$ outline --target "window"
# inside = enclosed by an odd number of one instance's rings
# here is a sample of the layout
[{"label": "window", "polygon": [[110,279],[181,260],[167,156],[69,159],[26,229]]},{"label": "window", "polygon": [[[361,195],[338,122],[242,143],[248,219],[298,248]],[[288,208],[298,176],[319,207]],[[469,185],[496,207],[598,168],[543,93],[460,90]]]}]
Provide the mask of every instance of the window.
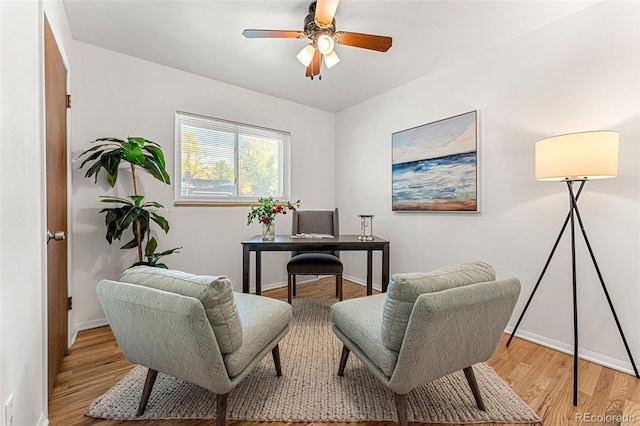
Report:
[{"label": "window", "polygon": [[176,112],[176,160],[176,176],[175,180],[176,202],[207,202],[232,203],[255,202],[258,198],[271,196],[281,200],[289,200],[290,174],[290,133],[181,112]]}]

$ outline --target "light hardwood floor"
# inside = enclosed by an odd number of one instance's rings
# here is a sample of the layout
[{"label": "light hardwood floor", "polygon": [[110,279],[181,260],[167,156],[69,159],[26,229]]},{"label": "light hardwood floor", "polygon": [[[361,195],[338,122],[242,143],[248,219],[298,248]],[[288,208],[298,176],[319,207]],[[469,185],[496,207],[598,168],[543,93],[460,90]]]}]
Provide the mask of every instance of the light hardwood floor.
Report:
[{"label": "light hardwood floor", "polygon": [[[509,347],[505,348],[506,334],[495,354],[488,362],[524,401],[542,417],[546,426],[561,426],[578,424],[640,426],[640,381],[634,377],[581,359],[579,367],[579,407],[572,406],[572,357],[568,355],[516,338]],[[187,425],[214,425],[216,421],[190,420],[135,421],[125,422],[94,419],[83,415],[88,405],[120,380],[133,366],[122,355],[108,326],[81,332],[65,357],[49,403],[50,426],[93,425],[129,425],[144,426]],[[335,295],[334,278],[329,277],[318,281],[298,286],[298,298],[329,298]],[[344,298],[365,296],[365,288],[345,280],[344,287]],[[228,421],[227,426],[284,426],[288,423],[267,423]],[[268,297],[286,298],[286,288],[263,292]],[[390,426],[395,423],[375,422],[363,422],[358,426]],[[609,416],[608,421],[598,421],[597,416]],[[342,426],[338,422],[326,426]]]}]

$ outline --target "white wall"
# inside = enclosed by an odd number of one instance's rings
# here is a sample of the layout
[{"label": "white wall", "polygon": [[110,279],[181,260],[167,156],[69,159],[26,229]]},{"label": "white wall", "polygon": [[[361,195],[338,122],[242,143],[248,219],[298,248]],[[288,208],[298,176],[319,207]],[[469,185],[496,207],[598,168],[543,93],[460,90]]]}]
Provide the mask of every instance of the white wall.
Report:
[{"label": "white wall", "polygon": [[[534,181],[534,142],[546,137],[585,130],[612,129],[621,132],[618,179],[590,182],[580,200],[581,215],[636,361],[640,360],[640,330],[638,265],[640,258],[640,172],[639,168],[640,110],[640,4],[635,2],[605,2],[451,67],[336,114],[336,201],[341,210],[343,232],[358,232],[357,221],[344,220],[360,213],[375,214],[373,232],[391,241],[391,272],[424,271],[477,258],[494,265],[500,277],[518,276],[522,283],[522,294],[512,321],[513,325],[537,279],[568,210],[568,196],[565,184]],[[434,213],[391,213],[391,133],[462,113],[479,110],[481,212],[477,214]],[[520,328],[528,337],[562,349],[572,349],[571,278],[570,246],[566,235]],[[631,367],[581,237],[578,241],[579,310],[582,354],[628,372]],[[347,252],[347,274],[363,279],[364,259]]]},{"label": "white wall", "polygon": [[46,277],[46,245],[44,237],[46,222],[44,171],[45,157],[43,109],[43,11],[49,15],[49,22],[64,52],[64,39],[69,33],[61,2],[0,2],[0,194],[0,292],[0,401],[3,413],[0,424],[4,424],[4,404],[10,394],[14,396],[14,425],[46,424],[47,402]]},{"label": "white wall", "polygon": [[[334,208],[334,115],[318,110],[106,50],[74,41],[72,90],[74,115],[72,129],[74,157],[92,145],[88,141],[107,136],[121,138],[141,136],[161,144],[167,157],[167,167],[174,180],[174,113],[178,110],[292,132],[292,199],[302,199],[302,208]],[[183,245],[181,253],[162,258],[170,267],[192,272],[230,276],[236,290],[241,291],[242,258],[241,241],[259,233],[259,225],[246,226],[247,207],[173,207],[174,186],[165,187],[143,171],[139,178],[141,193],[169,208],[165,215],[171,226],[170,234],[159,236],[160,250]],[[73,174],[73,270],[70,276],[73,287],[76,324],[82,328],[100,323],[104,316],[95,296],[95,285],[102,278],[118,279],[122,270],[137,260],[135,251],[122,251],[117,244],[109,246],[105,238],[104,216],[97,213],[102,207],[98,197],[102,195],[128,196],[132,193],[129,173],[123,166],[116,190],[109,189],[102,175],[98,185],[83,177],[86,169],[78,170],[79,162],[75,162]],[[263,284],[285,282],[286,253],[271,253],[263,256]],[[291,227],[289,215],[276,218],[277,233],[288,233]]]}]

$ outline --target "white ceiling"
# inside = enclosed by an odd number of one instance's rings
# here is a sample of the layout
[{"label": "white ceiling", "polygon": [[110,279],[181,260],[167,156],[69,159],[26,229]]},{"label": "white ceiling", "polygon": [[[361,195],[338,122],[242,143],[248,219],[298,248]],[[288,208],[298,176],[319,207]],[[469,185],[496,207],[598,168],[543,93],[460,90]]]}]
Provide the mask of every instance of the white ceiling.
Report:
[{"label": "white ceiling", "polygon": [[305,78],[305,68],[296,60],[296,55],[308,42],[300,39],[247,39],[242,36],[243,28],[301,30],[311,0],[258,1],[184,0],[63,0],[74,39],[146,60],[331,112],[339,111],[443,68],[453,63],[501,44],[593,5],[597,0],[543,1],[504,0],[500,1],[468,0],[424,1],[384,0],[341,0],[336,15],[336,30],[393,36],[393,47],[385,53],[338,45],[335,49],[342,61],[330,70],[322,69],[322,80]]}]

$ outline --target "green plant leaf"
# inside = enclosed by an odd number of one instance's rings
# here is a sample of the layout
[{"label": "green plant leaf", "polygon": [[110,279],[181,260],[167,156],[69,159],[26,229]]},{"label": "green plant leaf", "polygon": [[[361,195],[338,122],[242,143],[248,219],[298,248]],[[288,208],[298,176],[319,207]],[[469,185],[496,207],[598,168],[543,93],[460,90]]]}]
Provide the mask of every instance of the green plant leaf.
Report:
[{"label": "green plant leaf", "polygon": [[110,203],[117,203],[130,204],[132,205],[131,201],[128,200],[123,198],[104,196],[100,196],[101,200],[101,202]]},{"label": "green plant leaf", "polygon": [[164,209],[164,206],[161,204],[157,202],[151,201],[149,201],[142,206],[146,208],[151,207],[160,208]]},{"label": "green plant leaf", "polygon": [[[84,151],[75,158],[79,159],[83,156],[91,152],[101,149],[101,150],[105,150],[109,148],[116,148],[116,150],[119,146],[115,144],[111,143],[106,143],[108,144],[99,144],[88,149]],[[95,141],[91,141],[91,143],[95,143],[99,141],[97,140]]]},{"label": "green plant leaf", "polygon": [[133,200],[133,204],[138,207],[142,206],[141,205],[141,203],[144,198],[144,196],[140,195],[132,195],[128,197],[132,200]]},{"label": "green plant leaf", "polygon": [[101,160],[98,160],[88,169],[85,175],[85,177],[90,177],[95,174],[95,178],[94,183],[97,183],[98,175],[102,167]]},{"label": "green plant leaf", "polygon": [[106,141],[116,143],[120,145],[124,144],[124,140],[119,139],[110,137],[105,137],[103,138],[98,138],[94,141],[91,143]]},{"label": "green plant leaf", "polygon": [[150,153],[153,158],[159,166],[162,169],[166,168],[166,164],[164,156],[164,154],[161,148],[154,146],[146,146],[142,148]]},{"label": "green plant leaf", "polygon": [[137,239],[134,235],[134,238],[127,243],[120,247],[120,249],[132,249],[137,247]]},{"label": "green plant leaf", "polygon": [[125,156],[126,160],[133,164],[138,166],[142,166],[144,162],[145,156],[140,146],[137,142],[129,140],[131,141],[123,143],[122,147],[123,155]]},{"label": "green plant leaf", "polygon": [[94,160],[100,156],[104,151],[105,150],[96,150],[98,151],[94,152],[83,161],[79,167],[80,169],[88,162]]},{"label": "green plant leaf", "polygon": [[169,233],[168,232],[170,228],[168,221],[163,217],[154,212],[151,212],[151,219],[163,229],[165,233]]},{"label": "green plant leaf", "polygon": [[146,170],[154,177],[158,180],[167,184],[170,184],[170,179],[166,171],[162,168],[161,168],[153,157],[147,156],[146,155],[144,163],[142,166]]},{"label": "green plant leaf", "polygon": [[121,149],[115,149],[105,153],[100,157],[102,167],[104,168],[107,173],[107,180],[111,187],[114,187],[117,180],[118,174],[118,169],[120,164],[122,152]]},{"label": "green plant leaf", "polygon": [[127,139],[128,143],[132,145],[136,145],[137,147],[141,148],[146,144],[144,143],[148,142],[145,138],[139,137],[128,137]]},{"label": "green plant leaf", "polygon": [[131,207],[126,209],[126,213],[122,216],[119,222],[118,226],[123,229],[127,228],[138,219],[142,212],[140,208],[135,207]]},{"label": "green plant leaf", "polygon": [[154,254],[156,249],[157,249],[158,244],[156,239],[153,237],[149,239],[145,248],[145,252],[147,256],[152,255]]},{"label": "green plant leaf", "polygon": [[175,248],[161,252],[156,254],[158,258],[164,256],[176,253],[179,253],[178,249],[179,250],[183,248],[184,247],[179,247]]}]

